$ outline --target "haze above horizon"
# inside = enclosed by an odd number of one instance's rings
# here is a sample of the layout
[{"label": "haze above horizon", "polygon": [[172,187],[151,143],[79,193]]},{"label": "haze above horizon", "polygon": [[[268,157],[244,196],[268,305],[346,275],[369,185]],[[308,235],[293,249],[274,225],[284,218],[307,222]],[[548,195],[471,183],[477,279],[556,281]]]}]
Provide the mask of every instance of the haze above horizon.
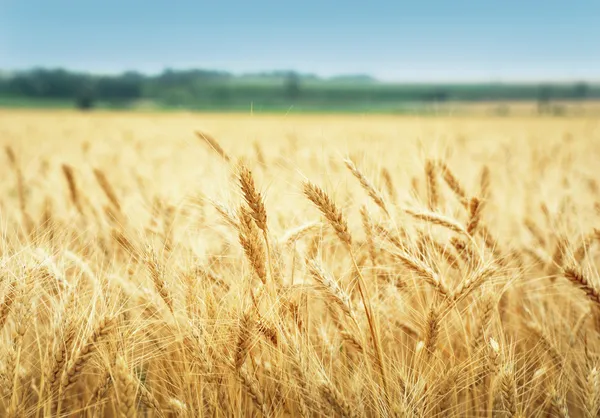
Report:
[{"label": "haze above horizon", "polygon": [[341,5],[336,2],[309,0],[288,4],[271,0],[214,2],[182,0],[178,2],[126,0],[87,1],[59,0],[0,0],[0,70],[14,70],[40,66],[101,73],[115,73],[130,70],[155,74],[166,68],[195,68],[224,70],[236,74],[288,69],[326,77],[349,74],[367,74],[384,81],[547,81],[600,80],[600,56],[596,42],[600,37],[600,1],[523,1],[508,0],[491,4],[469,0],[446,1],[440,0],[394,2],[374,1],[369,3],[350,0]]}]

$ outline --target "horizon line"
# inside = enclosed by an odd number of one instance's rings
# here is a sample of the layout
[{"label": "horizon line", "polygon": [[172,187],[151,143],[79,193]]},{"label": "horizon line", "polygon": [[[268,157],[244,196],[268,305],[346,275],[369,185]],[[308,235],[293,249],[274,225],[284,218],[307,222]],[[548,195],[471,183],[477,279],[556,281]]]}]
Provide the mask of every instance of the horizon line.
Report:
[{"label": "horizon line", "polygon": [[254,71],[234,71],[221,68],[201,67],[197,66],[175,67],[165,66],[161,70],[147,71],[137,69],[128,69],[109,71],[81,69],[59,65],[35,65],[24,68],[0,69],[0,76],[9,75],[36,70],[63,70],[70,73],[83,74],[95,76],[121,76],[128,73],[133,73],[148,77],[156,77],[168,71],[178,72],[199,71],[222,73],[236,77],[266,76],[278,74],[294,73],[302,77],[313,77],[319,80],[330,81],[339,78],[346,78],[361,77],[370,78],[372,83],[387,84],[491,84],[541,84],[545,83],[560,84],[573,84],[577,83],[600,84],[600,75],[586,78],[565,76],[553,77],[542,76],[536,77],[499,77],[495,76],[485,77],[451,77],[444,79],[439,78],[391,77],[380,77],[367,72],[341,73],[327,75],[314,72],[282,68],[269,69]]}]

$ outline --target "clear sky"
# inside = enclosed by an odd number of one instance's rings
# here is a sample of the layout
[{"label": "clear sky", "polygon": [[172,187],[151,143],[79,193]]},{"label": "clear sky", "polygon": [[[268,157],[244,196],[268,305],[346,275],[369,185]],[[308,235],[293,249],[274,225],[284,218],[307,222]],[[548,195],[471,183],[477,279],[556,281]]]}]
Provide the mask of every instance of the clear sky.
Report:
[{"label": "clear sky", "polygon": [[291,69],[323,75],[367,73],[385,80],[413,81],[478,80],[566,80],[585,79],[600,80],[600,0],[420,0],[410,1],[252,0],[241,1],[225,0],[200,1],[182,0],[0,0],[0,69],[19,69],[35,66],[61,67],[105,73],[133,70],[156,73],[167,67],[223,69],[237,73],[267,70]]}]

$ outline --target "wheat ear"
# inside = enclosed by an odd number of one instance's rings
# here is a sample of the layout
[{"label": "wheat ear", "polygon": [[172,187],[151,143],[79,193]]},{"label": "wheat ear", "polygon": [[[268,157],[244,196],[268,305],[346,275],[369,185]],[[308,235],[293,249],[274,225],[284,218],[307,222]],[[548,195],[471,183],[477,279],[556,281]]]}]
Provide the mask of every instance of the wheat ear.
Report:
[{"label": "wheat ear", "polygon": [[93,172],[96,179],[101,188],[108,199],[115,209],[119,212],[121,211],[121,205],[117,196],[114,190],[103,171],[99,169],[94,169]]},{"label": "wheat ear", "polygon": [[345,159],[344,162],[346,166],[360,183],[362,187],[376,204],[382,209],[387,216],[390,216],[388,209],[382,194],[380,193],[359,169],[358,169],[353,161],[349,159]]},{"label": "wheat ear", "polygon": [[197,137],[204,141],[208,146],[227,162],[231,162],[231,157],[226,153],[215,138],[207,133],[199,131],[195,131]]},{"label": "wheat ear", "polygon": [[438,188],[438,184],[436,174],[436,166],[435,162],[431,160],[427,160],[425,166],[425,172],[427,184],[427,190],[428,206],[431,211],[433,211],[437,209],[439,202]]},{"label": "wheat ear", "polygon": [[564,276],[573,284],[582,290],[583,290],[588,299],[598,306],[600,306],[600,291],[594,286],[590,282],[583,272],[578,268],[574,266],[571,266],[564,269],[563,272]]},{"label": "wheat ear", "polygon": [[62,164],[62,170],[68,185],[71,200],[74,205],[79,213],[82,213],[82,208],[80,199],[79,192],[77,185],[73,168],[66,164]]}]

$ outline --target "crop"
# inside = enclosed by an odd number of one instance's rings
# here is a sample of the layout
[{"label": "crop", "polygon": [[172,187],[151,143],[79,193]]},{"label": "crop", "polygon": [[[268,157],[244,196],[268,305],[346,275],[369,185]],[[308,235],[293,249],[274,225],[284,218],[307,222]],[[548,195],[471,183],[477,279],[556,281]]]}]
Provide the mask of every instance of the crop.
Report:
[{"label": "crop", "polygon": [[[596,125],[587,120],[426,119],[419,121],[370,117],[362,121],[322,117],[270,118],[119,115],[34,114],[14,112],[0,132],[5,152],[0,170],[0,416],[192,417],[206,416],[571,416],[596,417],[600,411],[600,287],[598,270],[600,230],[599,135]],[[446,137],[429,132],[427,126],[443,126]],[[432,138],[413,139],[419,129]],[[266,138],[248,138],[259,130]]]}]

